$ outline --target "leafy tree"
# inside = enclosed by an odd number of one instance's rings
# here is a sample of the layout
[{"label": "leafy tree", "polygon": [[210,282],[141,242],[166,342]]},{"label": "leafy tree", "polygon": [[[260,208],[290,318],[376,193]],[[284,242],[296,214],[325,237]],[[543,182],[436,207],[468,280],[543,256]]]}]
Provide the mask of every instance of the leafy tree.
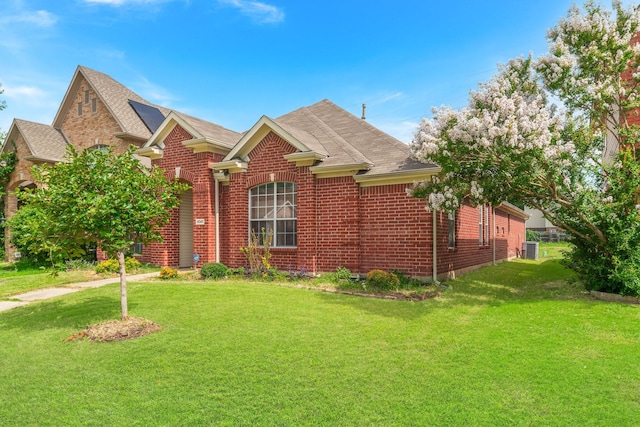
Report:
[{"label": "leafy tree", "polygon": [[115,256],[119,263],[122,316],[125,320],[128,316],[126,285],[125,255],[135,241],[145,243],[162,240],[158,229],[169,222],[170,213],[179,203],[178,195],[187,189],[186,184],[168,180],[159,168],[146,170],[133,155],[135,146],[118,156],[110,150],[86,150],[80,153],[71,148],[67,152],[66,161],[54,165],[35,166],[32,170],[38,189],[19,192],[18,196],[27,206],[20,209],[16,220],[10,220],[9,224],[16,239],[35,253],[44,252],[53,258],[80,251],[83,244],[94,242],[110,256]]},{"label": "leafy tree", "polygon": [[[568,231],[572,235],[573,248],[566,261],[584,281],[587,288],[640,295],[640,167],[638,155],[640,132],[637,115],[640,105],[640,46],[634,38],[640,27],[640,17],[635,7],[624,9],[619,2],[614,2],[612,11],[588,1],[583,8],[574,7],[548,34],[550,52],[535,61],[532,57],[515,59],[498,69],[500,73],[471,93],[468,107],[455,111],[446,107],[435,109],[433,118],[422,121],[411,145],[415,158],[439,164],[444,172],[440,180],[414,185],[414,196],[426,198],[430,209],[452,211],[462,203],[477,204],[487,202],[497,204],[506,201],[539,209],[552,222]],[[552,103],[551,99],[560,101],[560,108]]]}]

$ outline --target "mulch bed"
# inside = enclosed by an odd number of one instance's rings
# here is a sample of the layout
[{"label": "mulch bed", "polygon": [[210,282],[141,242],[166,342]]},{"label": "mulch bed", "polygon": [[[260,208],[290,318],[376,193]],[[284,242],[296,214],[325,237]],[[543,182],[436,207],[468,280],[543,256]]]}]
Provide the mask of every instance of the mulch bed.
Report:
[{"label": "mulch bed", "polygon": [[129,317],[126,319],[122,319],[112,320],[97,324],[88,326],[83,330],[73,335],[65,340],[66,342],[84,339],[94,342],[106,342],[119,341],[136,338],[161,330],[161,326],[145,318]]}]

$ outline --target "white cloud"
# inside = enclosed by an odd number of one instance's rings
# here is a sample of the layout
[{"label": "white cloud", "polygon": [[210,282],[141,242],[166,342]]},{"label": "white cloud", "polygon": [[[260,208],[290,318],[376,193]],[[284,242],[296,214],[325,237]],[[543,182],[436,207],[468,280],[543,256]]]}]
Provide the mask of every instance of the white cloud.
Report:
[{"label": "white cloud", "polygon": [[386,103],[390,101],[400,99],[405,97],[405,94],[402,92],[396,92],[392,93],[385,93],[378,95],[369,101],[367,104],[372,106],[377,105],[381,105]]},{"label": "white cloud", "polygon": [[144,98],[154,103],[167,107],[169,107],[173,101],[178,99],[168,90],[156,84],[151,82],[145,77],[141,76],[135,84],[136,91]]},{"label": "white cloud", "polygon": [[256,1],[238,0],[218,0],[219,3],[231,6],[239,10],[244,15],[248,16],[256,22],[262,24],[276,24],[284,21],[285,17],[285,14],[283,10],[275,6]]},{"label": "white cloud", "polygon": [[4,86],[1,88],[5,90],[3,95],[9,98],[22,98],[20,99],[29,98],[40,97],[44,96],[45,92],[41,89],[37,87],[33,86]]},{"label": "white cloud", "polygon": [[410,121],[400,121],[396,122],[387,119],[383,120],[371,120],[370,123],[389,135],[391,135],[405,144],[409,144],[412,140],[413,136],[419,125],[419,123]]},{"label": "white cloud", "polygon": [[40,10],[36,11],[23,12],[15,15],[10,15],[4,18],[0,19],[0,23],[4,24],[8,24],[23,23],[34,25],[41,27],[49,27],[54,25],[57,21],[57,16],[45,10]]},{"label": "white cloud", "polygon": [[82,0],[86,3],[93,4],[101,4],[113,6],[134,5],[140,4],[143,5],[148,5],[155,4],[166,3],[173,0]]}]

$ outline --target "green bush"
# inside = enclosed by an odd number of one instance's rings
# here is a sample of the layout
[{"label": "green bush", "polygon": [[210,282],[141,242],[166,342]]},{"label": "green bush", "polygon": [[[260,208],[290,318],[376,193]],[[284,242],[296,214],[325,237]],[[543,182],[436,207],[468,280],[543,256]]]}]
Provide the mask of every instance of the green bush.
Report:
[{"label": "green bush", "polygon": [[539,241],[540,239],[540,233],[532,230],[526,230],[526,240],[529,241]]},{"label": "green bush", "polygon": [[351,273],[349,269],[344,267],[337,267],[335,271],[330,273],[323,274],[323,279],[333,284],[338,285],[343,284],[351,279]]},{"label": "green bush", "polygon": [[392,273],[387,272],[377,269],[375,269],[370,271],[367,275],[366,281],[366,285],[369,289],[373,290],[384,291],[390,291],[398,289],[400,285],[400,281],[396,275]]},{"label": "green bush", "polygon": [[202,279],[220,279],[225,277],[230,274],[230,269],[222,263],[205,263],[200,270],[200,274]]},{"label": "green bush", "polygon": [[[100,274],[105,273],[119,273],[119,264],[116,258],[112,258],[103,261],[99,263],[96,267],[96,272]],[[136,271],[137,269],[141,267],[141,263],[136,259],[132,257],[126,257],[125,260],[125,268],[128,273]]]},{"label": "green bush", "polygon": [[94,268],[94,263],[81,258],[77,259],[69,260],[65,261],[64,268],[67,271],[74,271],[89,270]]}]

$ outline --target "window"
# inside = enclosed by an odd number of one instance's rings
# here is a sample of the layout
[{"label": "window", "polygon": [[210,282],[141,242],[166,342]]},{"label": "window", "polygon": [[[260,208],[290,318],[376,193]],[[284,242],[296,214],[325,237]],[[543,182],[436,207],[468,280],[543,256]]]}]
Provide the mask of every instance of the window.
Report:
[{"label": "window", "polygon": [[478,206],[479,220],[479,246],[489,246],[490,226],[489,204],[485,204]]},{"label": "window", "polygon": [[456,222],[455,220],[456,214],[455,212],[451,212],[449,213],[448,214],[448,248],[455,248],[456,233],[455,228],[456,230]]},{"label": "window", "polygon": [[81,116],[82,114],[82,103],[78,103],[77,106],[78,116]]},{"label": "window", "polygon": [[[255,187],[250,190],[250,202],[249,211],[250,233],[257,235],[261,245],[265,236],[271,234],[273,238],[272,247],[295,247],[297,244],[296,183],[274,182]],[[265,233],[261,232],[264,228]]]},{"label": "window", "polygon": [[84,95],[84,103],[87,104],[89,103],[90,94],[89,90],[85,90]]},{"label": "window", "polygon": [[97,110],[97,100],[96,98],[92,98],[91,103],[91,109],[94,114]]}]

